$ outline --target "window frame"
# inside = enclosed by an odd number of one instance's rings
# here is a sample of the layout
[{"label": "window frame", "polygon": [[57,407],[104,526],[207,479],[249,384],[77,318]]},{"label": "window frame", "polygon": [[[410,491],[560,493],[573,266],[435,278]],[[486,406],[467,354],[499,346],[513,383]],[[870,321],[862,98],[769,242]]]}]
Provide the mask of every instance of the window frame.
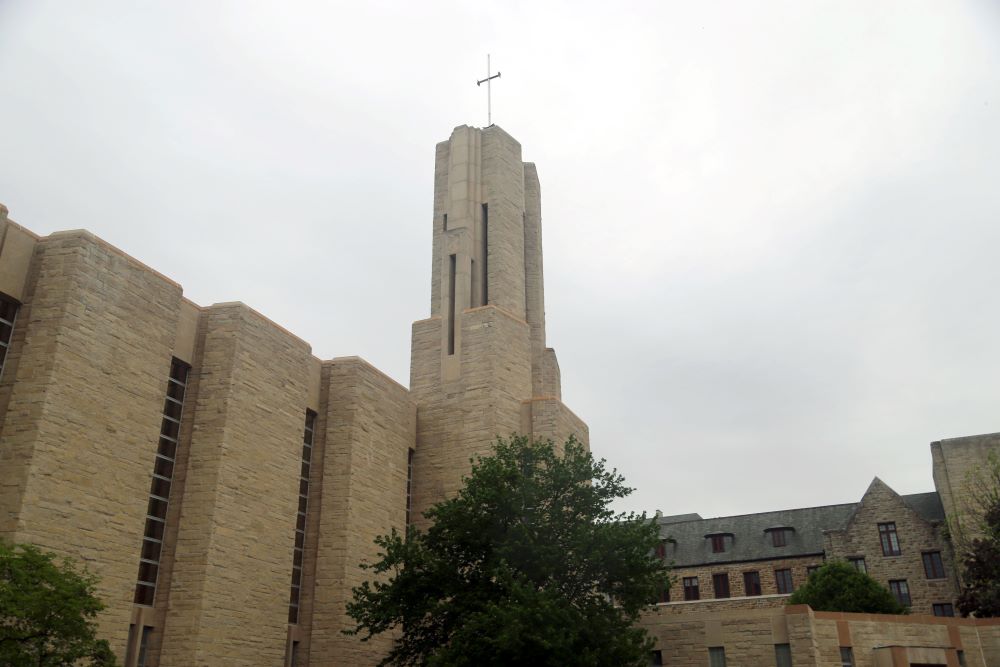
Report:
[{"label": "window frame", "polygon": [[[774,574],[776,590],[778,594],[789,594],[793,593],[795,589],[794,585],[794,581],[791,568],[774,568]],[[788,590],[782,590],[787,587]]]},{"label": "window frame", "polygon": [[700,589],[697,575],[692,577],[684,577],[682,578],[685,601],[693,601],[700,600]]},{"label": "window frame", "polygon": [[[955,617],[954,609],[954,605],[951,603],[932,603],[932,612],[935,617]],[[940,611],[943,613],[938,613]]]},{"label": "window frame", "polygon": [[866,561],[864,556],[855,556],[851,557],[848,557],[848,563],[854,567],[857,571],[867,575],[868,573]]},{"label": "window frame", "polygon": [[882,552],[884,557],[896,557],[902,554],[895,522],[879,522],[878,527],[879,535]]},{"label": "window frame", "polygon": [[912,600],[909,589],[907,579],[895,579],[893,580],[889,580],[889,590],[897,601],[902,605],[908,607],[912,607]]},{"label": "window frame", "polygon": [[[731,597],[731,589],[729,576],[728,572],[712,574],[713,594],[715,599],[726,599]],[[720,591],[719,582],[721,582],[724,581],[724,595],[720,595]]]},{"label": "window frame", "polygon": [[926,551],[922,552],[922,559],[926,578],[930,580],[941,579],[946,579],[947,577],[944,565],[941,551],[937,550],[935,551]]},{"label": "window frame", "polygon": [[[762,588],[759,571],[753,570],[755,571],[747,571],[743,572],[744,588],[744,594],[748,597],[758,596],[762,595]],[[752,583],[756,592],[752,592],[750,585]]]}]

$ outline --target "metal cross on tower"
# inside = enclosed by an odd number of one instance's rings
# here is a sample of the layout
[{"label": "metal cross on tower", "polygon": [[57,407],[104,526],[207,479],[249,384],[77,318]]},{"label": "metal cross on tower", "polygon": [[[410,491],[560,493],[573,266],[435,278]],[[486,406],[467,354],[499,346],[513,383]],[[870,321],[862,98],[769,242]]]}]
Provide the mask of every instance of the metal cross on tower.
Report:
[{"label": "metal cross on tower", "polygon": [[491,111],[491,80],[495,78],[500,78],[501,74],[499,71],[494,75],[490,75],[490,56],[488,53],[487,60],[487,78],[481,80],[477,80],[477,86],[480,86],[484,81],[487,85],[488,97],[488,126],[492,126]]}]

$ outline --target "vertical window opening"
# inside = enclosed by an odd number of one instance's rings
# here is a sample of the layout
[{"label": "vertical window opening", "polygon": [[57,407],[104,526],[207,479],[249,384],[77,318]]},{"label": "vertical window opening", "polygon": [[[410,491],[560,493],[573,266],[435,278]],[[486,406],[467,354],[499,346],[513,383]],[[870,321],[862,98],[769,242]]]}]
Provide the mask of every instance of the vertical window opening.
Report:
[{"label": "vertical window opening", "polygon": [[136,667],[145,667],[146,661],[149,638],[152,632],[153,628],[148,626],[143,626],[138,653],[138,657],[136,663]]},{"label": "vertical window opening", "polygon": [[448,214],[444,212],[443,217],[443,230],[446,231],[448,230]]},{"label": "vertical window opening", "polygon": [[449,261],[449,306],[448,310],[449,314],[448,333],[448,354],[453,355],[455,351],[456,299],[455,291],[456,283],[456,254],[451,254]]},{"label": "vertical window opening", "polygon": [[790,644],[786,643],[774,645],[776,667],[792,667],[792,658],[790,648]]},{"label": "vertical window opening", "polygon": [[2,378],[5,360],[7,355],[14,326],[14,322],[18,308],[18,303],[0,294],[0,378]]},{"label": "vertical window opening", "polygon": [[311,465],[316,413],[310,410],[306,410],[302,446],[298,505],[295,532],[291,588],[289,602],[288,623],[294,624],[298,622],[304,550],[306,520],[308,503],[309,479]]},{"label": "vertical window opening", "polygon": [[[138,575],[133,602],[145,606],[153,606],[159,565],[165,530],[166,515],[177,453],[181,416],[190,367],[175,358],[171,362],[161,424],[161,432],[153,469]],[[147,629],[143,628],[143,641]]]},{"label": "vertical window opening", "polygon": [[406,493],[406,524],[407,528],[411,525],[412,490],[413,468],[414,449],[410,448],[408,451],[407,474]]},{"label": "vertical window opening", "polygon": [[475,298],[474,283],[476,275],[476,271],[475,260],[472,258],[470,266],[470,278],[469,301],[469,307],[471,308],[476,306],[475,302]]},{"label": "vertical window opening", "polygon": [[483,305],[489,305],[488,264],[488,254],[489,250],[488,237],[488,204],[482,203],[482,210],[482,281]]}]

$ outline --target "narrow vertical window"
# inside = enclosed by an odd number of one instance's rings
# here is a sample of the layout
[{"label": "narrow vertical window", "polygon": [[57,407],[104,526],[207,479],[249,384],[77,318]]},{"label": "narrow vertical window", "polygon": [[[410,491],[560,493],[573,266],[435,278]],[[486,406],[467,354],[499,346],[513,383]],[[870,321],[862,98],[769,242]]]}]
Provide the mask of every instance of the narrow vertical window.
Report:
[{"label": "narrow vertical window", "polygon": [[894,522],[878,523],[879,536],[884,556],[899,556],[901,553],[896,527]]},{"label": "narrow vertical window", "polygon": [[316,413],[306,409],[302,448],[299,488],[299,493],[294,542],[292,577],[289,604],[288,623],[293,624],[298,622],[304,548],[310,472]]},{"label": "narrow vertical window", "polygon": [[137,581],[133,601],[137,604],[151,606],[154,600],[158,570],[164,536],[167,509],[177,453],[180,423],[190,367],[176,359],[172,359],[163,410],[158,448],[154,463]]},{"label": "narrow vertical window", "polygon": [[142,629],[138,651],[138,655],[136,663],[136,667],[145,667],[148,649],[149,638],[152,632],[153,628],[145,625]]},{"label": "narrow vertical window", "polygon": [[709,663],[710,667],[726,667],[726,659],[724,647],[709,647]]},{"label": "narrow vertical window", "polygon": [[443,230],[446,231],[448,230],[448,214],[444,212],[443,217]]},{"label": "narrow vertical window", "polygon": [[758,596],[762,594],[760,580],[758,571],[749,571],[743,573],[744,581],[745,596]]},{"label": "narrow vertical window", "polygon": [[488,276],[488,254],[489,250],[488,237],[488,204],[482,203],[482,237],[481,241],[482,247],[482,291],[483,297],[482,301],[483,305],[489,305]]},{"label": "narrow vertical window", "polygon": [[662,667],[663,663],[661,650],[653,650],[651,656],[650,663],[651,667]]},{"label": "narrow vertical window", "polygon": [[893,595],[900,604],[907,607],[911,606],[911,600],[908,588],[908,584],[906,580],[889,580],[889,586],[890,590]]},{"label": "narrow vertical window", "polygon": [[840,650],[841,663],[842,667],[855,667],[853,652],[852,647],[841,647]]},{"label": "narrow vertical window", "polygon": [[791,594],[794,590],[792,575],[791,569],[776,569],[774,572],[777,590],[778,594]]},{"label": "narrow vertical window", "polygon": [[792,667],[792,660],[790,646],[788,643],[774,644],[775,654],[775,661],[776,667]]},{"label": "narrow vertical window", "polygon": [[469,307],[471,308],[475,307],[475,299],[474,282],[476,274],[476,268],[474,258],[470,262],[470,274],[469,297]]},{"label": "narrow vertical window", "polygon": [[730,597],[730,592],[729,577],[728,573],[719,573],[713,575],[713,583],[714,595],[717,599]]},{"label": "narrow vertical window", "polygon": [[448,354],[453,355],[455,351],[456,301],[455,289],[456,285],[456,255],[452,253],[449,257],[449,305],[448,309],[449,317],[448,328]]},{"label": "narrow vertical window", "polygon": [[414,449],[410,448],[408,451],[407,472],[406,493],[406,524],[407,528],[411,525],[412,490],[413,468]]},{"label": "narrow vertical window", "polygon": [[683,577],[684,600],[700,600],[698,577]]},{"label": "narrow vertical window", "polygon": [[13,329],[15,317],[18,309],[18,303],[2,295],[0,295],[0,379],[2,376],[5,362],[9,347]]}]

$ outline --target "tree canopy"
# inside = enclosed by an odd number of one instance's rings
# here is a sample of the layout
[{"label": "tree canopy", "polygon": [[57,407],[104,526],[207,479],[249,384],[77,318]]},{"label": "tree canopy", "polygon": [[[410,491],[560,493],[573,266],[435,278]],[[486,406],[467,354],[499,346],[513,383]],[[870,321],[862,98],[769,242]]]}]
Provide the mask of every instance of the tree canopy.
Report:
[{"label": "tree canopy", "polygon": [[457,496],[433,506],[424,516],[432,523],[425,533],[412,529],[405,539],[395,531],[376,540],[381,550],[379,562],[365,566],[378,576],[356,588],[347,612],[356,622],[354,633],[365,639],[397,627],[400,631],[383,665],[432,665],[437,667],[467,665],[647,665],[652,642],[634,623],[640,612],[670,582],[667,566],[652,555],[659,538],[657,526],[642,515],[615,513],[609,503],[632,493],[616,470],[609,470],[571,437],[560,456],[552,443],[514,436],[495,442],[492,455],[474,460],[471,472]]},{"label": "tree canopy", "polygon": [[113,667],[118,664],[106,640],[97,639],[95,617],[105,607],[95,594],[96,576],[77,571],[69,561],[57,562],[55,555],[28,544],[12,545],[0,541],[0,664],[11,667],[66,667],[70,666]]},{"label": "tree canopy", "polygon": [[897,601],[890,591],[866,574],[846,562],[833,560],[827,563],[811,574],[806,584],[794,592],[788,600],[788,604],[806,604],[818,611],[894,614],[908,614],[908,609]]},{"label": "tree canopy", "polygon": [[972,540],[963,556],[962,590],[957,601],[958,609],[963,616],[974,615],[981,618],[1000,616],[1000,497],[992,499],[992,505],[986,509],[980,529],[980,536]]}]

